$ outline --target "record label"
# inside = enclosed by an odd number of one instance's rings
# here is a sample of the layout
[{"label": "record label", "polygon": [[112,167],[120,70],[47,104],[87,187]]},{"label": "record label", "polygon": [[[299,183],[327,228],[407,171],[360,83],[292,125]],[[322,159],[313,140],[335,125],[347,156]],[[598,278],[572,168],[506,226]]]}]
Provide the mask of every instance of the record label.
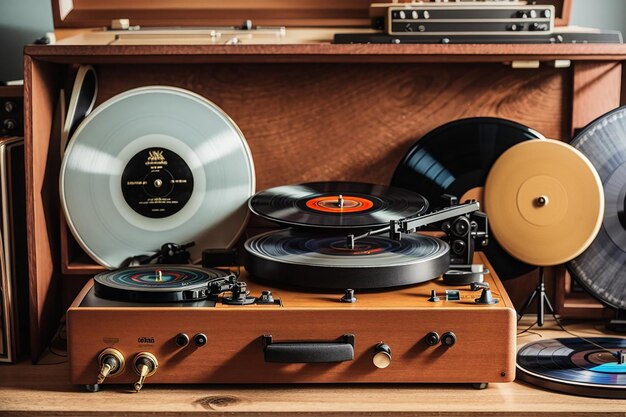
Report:
[{"label": "record label", "polygon": [[368,197],[364,197],[351,195],[332,195],[326,196],[318,197],[305,201],[305,206],[309,209],[315,212],[335,213],[337,214],[357,212],[362,212],[371,209],[374,205],[374,201]]},{"label": "record label", "polygon": [[141,215],[152,218],[163,218],[174,214],[181,210],[189,200],[193,191],[193,175],[189,167],[179,155],[165,148],[147,148],[133,156],[126,166],[121,177],[121,185],[124,198],[131,208]]}]

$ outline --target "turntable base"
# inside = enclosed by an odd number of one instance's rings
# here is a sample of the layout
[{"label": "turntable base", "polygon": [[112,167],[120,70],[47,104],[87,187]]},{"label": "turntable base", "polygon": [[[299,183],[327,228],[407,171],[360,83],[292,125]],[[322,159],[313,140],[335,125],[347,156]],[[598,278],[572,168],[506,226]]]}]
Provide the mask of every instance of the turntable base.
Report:
[{"label": "turntable base", "polygon": [[[481,294],[466,287],[446,287],[440,279],[414,286],[383,292],[356,292],[356,303],[340,302],[342,294],[305,292],[269,287],[251,281],[250,277],[243,273],[241,279],[247,282],[252,296],[269,289],[276,300],[274,304],[237,306],[223,304],[221,300],[161,305],[111,301],[95,298],[91,282],[84,288],[68,311],[68,342],[72,383],[94,384],[99,373],[98,356],[105,349],[114,348],[124,356],[126,365],[118,374],[107,378],[105,383],[134,383],[139,378],[133,369],[133,359],[139,352],[149,352],[158,359],[158,369],[145,383],[319,383],[394,382],[481,383],[513,381],[515,365],[515,311],[499,279],[493,274],[484,276],[499,304],[479,305],[475,301]],[[460,301],[445,301],[445,290],[460,289]],[[190,339],[185,347],[177,346],[177,335],[185,333]],[[440,339],[430,346],[426,340],[430,332],[436,332]],[[441,297],[441,302],[429,302],[432,289]],[[198,334],[205,335],[207,344],[195,343]],[[479,254],[477,260],[493,271],[487,261]],[[381,343],[386,345],[390,353],[381,349]]]}]

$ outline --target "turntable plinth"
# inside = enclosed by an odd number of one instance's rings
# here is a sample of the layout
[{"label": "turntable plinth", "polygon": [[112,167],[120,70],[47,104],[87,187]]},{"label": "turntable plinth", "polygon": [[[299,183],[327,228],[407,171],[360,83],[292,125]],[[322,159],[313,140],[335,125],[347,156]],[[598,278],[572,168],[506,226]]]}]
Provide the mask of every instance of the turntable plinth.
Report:
[{"label": "turntable plinth", "polygon": [[[252,296],[268,289],[282,304],[236,306],[207,302],[159,306],[116,302],[95,298],[91,282],[84,288],[68,312],[68,342],[72,383],[94,384],[99,373],[98,356],[105,349],[114,348],[123,354],[127,362],[141,352],[149,352],[158,359],[159,369],[145,383],[278,383],[409,382],[464,383],[507,382],[514,380],[515,354],[515,310],[498,277],[494,273],[484,276],[499,304],[479,305],[473,301],[481,295],[464,287],[445,286],[440,279],[391,291],[356,292],[356,303],[341,303],[342,292],[303,292],[291,289],[273,288],[255,282],[244,273],[242,279],[247,282]],[[264,351],[269,339],[263,336],[271,336],[271,343],[292,342],[278,347],[290,352],[281,359],[302,355],[307,363],[269,363]],[[105,383],[133,384],[137,379],[135,372],[128,366],[117,374],[106,379]],[[425,336],[434,331],[441,337],[448,332],[454,333],[457,341],[448,348],[441,341],[429,346]],[[380,343],[390,349],[387,367],[380,367]],[[445,301],[445,290],[460,289],[460,301]],[[329,350],[339,362],[313,363],[325,354],[324,349]],[[177,343],[177,338],[183,332],[192,341],[181,347]],[[194,336],[201,333],[209,340],[203,345],[194,344]],[[428,302],[433,288],[441,298],[440,302]],[[478,260],[491,270],[489,263],[478,254]],[[306,349],[314,351],[315,355],[306,357]],[[348,346],[353,335],[353,350]],[[337,357],[339,348],[344,357]]]}]

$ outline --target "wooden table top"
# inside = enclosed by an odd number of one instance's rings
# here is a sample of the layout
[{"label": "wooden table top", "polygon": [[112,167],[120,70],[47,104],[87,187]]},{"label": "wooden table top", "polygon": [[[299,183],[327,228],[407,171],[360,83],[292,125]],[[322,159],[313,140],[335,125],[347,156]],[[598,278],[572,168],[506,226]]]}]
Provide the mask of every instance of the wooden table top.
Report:
[{"label": "wooden table top", "polygon": [[[149,384],[138,394],[130,393],[127,386],[105,386],[101,392],[92,394],[70,384],[67,364],[62,357],[49,355],[41,361],[47,364],[33,365],[26,363],[0,366],[0,416],[43,415],[95,415],[136,416],[152,415],[182,417],[210,412],[214,415],[237,415],[256,416],[282,414],[339,415],[398,416],[419,414],[423,416],[491,416],[496,415],[519,416],[578,416],[583,415],[626,416],[626,401],[588,398],[551,392],[520,382],[505,384],[491,384],[487,389],[479,391],[463,385],[407,384],[399,385],[267,385],[263,386],[243,385],[168,385],[158,386]],[[552,320],[547,320],[545,327],[518,335],[518,347],[540,338],[568,337]],[[598,323],[567,323],[567,329],[583,336],[596,336],[611,335]],[[526,316],[519,327],[522,331],[534,321]]]}]

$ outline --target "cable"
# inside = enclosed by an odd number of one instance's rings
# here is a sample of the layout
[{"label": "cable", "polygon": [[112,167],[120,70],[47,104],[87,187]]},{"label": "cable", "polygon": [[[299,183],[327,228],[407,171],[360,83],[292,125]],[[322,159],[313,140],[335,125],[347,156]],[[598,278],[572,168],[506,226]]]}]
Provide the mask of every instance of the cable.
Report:
[{"label": "cable", "polygon": [[582,340],[607,352],[611,354],[611,355],[615,354],[615,352],[617,351],[608,349],[586,338],[576,334],[566,329],[554,312],[552,315],[556,323],[560,328],[563,331],[569,334],[570,335]]},{"label": "cable", "polygon": [[537,321],[536,321],[533,323],[525,329],[517,333],[517,337],[518,336],[526,334],[531,334],[536,335],[540,337],[543,337],[540,333],[532,331],[529,330],[537,324]]}]

